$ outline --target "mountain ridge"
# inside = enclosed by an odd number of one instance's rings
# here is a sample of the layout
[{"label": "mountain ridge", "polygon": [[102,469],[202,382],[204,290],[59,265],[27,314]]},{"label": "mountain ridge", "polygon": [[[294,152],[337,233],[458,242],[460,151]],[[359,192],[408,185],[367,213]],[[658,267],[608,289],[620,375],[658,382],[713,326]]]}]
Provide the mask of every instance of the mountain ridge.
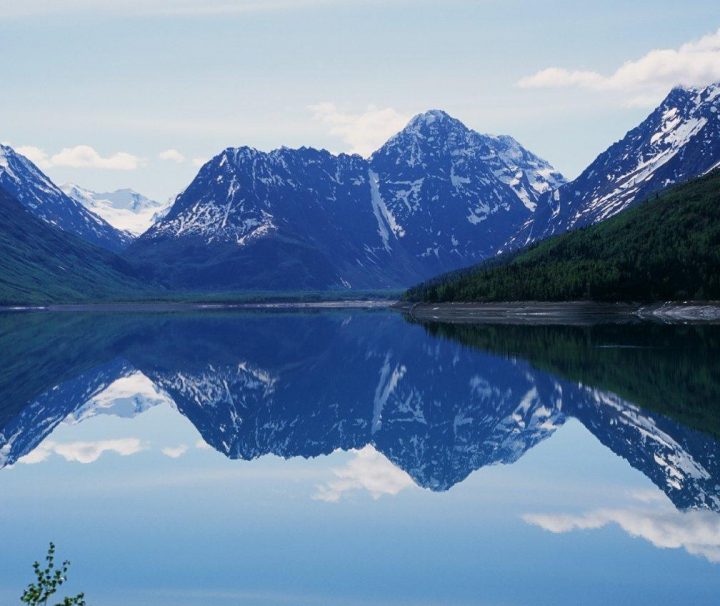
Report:
[{"label": "mountain ridge", "polygon": [[[137,278],[181,292],[299,291],[399,289],[484,261],[537,240],[612,218],[665,186],[703,174],[720,165],[720,83],[703,88],[675,88],[645,120],[602,153],[579,177],[569,183],[549,164],[506,135],[483,135],[437,108],[414,116],[407,125],[366,158],[356,154],[337,154],[310,147],[282,147],[266,152],[247,146],[226,148],[207,162],[168,209],[128,189],[99,194],[70,184],[58,189],[34,164],[4,145],[0,150],[0,184],[11,192],[26,209],[46,222],[116,252],[121,251]],[[131,227],[134,234],[119,231],[98,214],[121,227]]]},{"label": "mountain ridge", "polygon": [[[447,268],[459,267],[490,254],[525,221],[541,193],[564,179],[547,163],[510,138],[481,135],[438,109],[418,115],[367,159],[358,155],[336,154],[307,147],[293,149],[285,147],[266,152],[249,147],[227,148],[204,165],[192,183],[178,196],[168,214],[130,246],[127,255],[152,275],[153,267],[185,286],[222,287],[250,288],[288,286],[295,288],[347,288],[398,287]],[[261,265],[267,269],[265,279],[257,274]]]},{"label": "mountain ridge", "polygon": [[19,203],[31,213],[46,223],[75,235],[90,243],[114,252],[122,250],[130,241],[130,235],[115,228],[102,218],[68,196],[47,177],[35,164],[9,146],[0,143],[0,186],[17,199]]},{"label": "mountain ridge", "polygon": [[638,125],[596,157],[594,161],[574,180],[544,195],[535,214],[501,250],[505,251],[519,248],[536,241],[605,220],[637,204],[656,192],[707,173],[720,165],[720,82],[704,87],[674,87],[662,102]]}]

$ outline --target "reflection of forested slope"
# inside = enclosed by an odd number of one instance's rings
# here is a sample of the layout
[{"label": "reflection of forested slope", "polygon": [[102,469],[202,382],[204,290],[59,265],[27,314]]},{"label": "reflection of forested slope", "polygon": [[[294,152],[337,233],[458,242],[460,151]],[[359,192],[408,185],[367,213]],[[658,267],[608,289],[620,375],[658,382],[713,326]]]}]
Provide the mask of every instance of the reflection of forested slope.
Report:
[{"label": "reflection of forested slope", "polygon": [[[177,362],[177,350],[182,350],[187,364],[195,360],[199,364],[212,360],[219,361],[234,359],[239,348],[262,360],[286,350],[298,349],[298,335],[282,330],[282,323],[262,322],[265,314],[213,313],[77,313],[14,312],[0,314],[0,427],[8,419],[18,414],[26,405],[53,388],[92,372],[118,360],[146,367],[173,367]],[[304,348],[310,342],[321,348],[323,341],[310,334],[303,337]],[[248,326],[265,327],[262,335],[250,330]],[[182,345],[194,335],[191,348]],[[345,316],[338,313],[335,322],[340,323]],[[307,330],[317,330],[319,323],[314,323]],[[278,319],[289,315],[269,314]],[[254,318],[254,323],[245,321]]]},{"label": "reflection of forested slope", "polygon": [[601,325],[589,327],[547,326],[502,326],[426,323],[425,328],[432,335],[447,338],[486,352],[525,359],[537,368],[583,384],[614,393],[642,407],[662,413],[692,428],[720,438],[720,326],[674,326],[654,324],[620,325]]},{"label": "reflection of forested slope", "polygon": [[123,316],[112,317],[108,315],[84,314],[7,313],[0,316],[0,424],[23,408],[26,404],[53,387],[98,367],[114,359],[126,334]]},{"label": "reflection of forested slope", "polygon": [[[243,316],[235,314],[148,313],[144,314],[126,313],[61,312],[57,313],[33,312],[9,312],[0,314],[0,420],[29,401],[53,387],[119,357],[151,357],[155,364],[166,354],[169,361],[173,358],[172,351],[192,328],[207,336],[192,354],[199,359],[217,357],[227,344],[238,336],[228,329],[228,318],[234,318],[233,326],[238,326]],[[267,342],[278,346],[282,339],[282,334],[268,335]]]}]

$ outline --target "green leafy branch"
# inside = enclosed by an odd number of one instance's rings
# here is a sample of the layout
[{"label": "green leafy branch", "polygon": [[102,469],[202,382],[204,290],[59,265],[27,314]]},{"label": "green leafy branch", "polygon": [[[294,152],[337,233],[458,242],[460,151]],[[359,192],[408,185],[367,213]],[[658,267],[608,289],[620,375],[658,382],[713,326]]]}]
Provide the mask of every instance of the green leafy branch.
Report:
[{"label": "green leafy branch", "polygon": [[[49,600],[67,580],[67,575],[70,565],[69,561],[64,561],[59,566],[55,566],[55,544],[50,542],[44,568],[37,560],[32,566],[36,577],[35,582],[30,583],[21,597],[21,602],[30,606],[48,606]],[[55,604],[55,606],[86,606],[84,592],[72,597],[65,597],[62,601]]]}]

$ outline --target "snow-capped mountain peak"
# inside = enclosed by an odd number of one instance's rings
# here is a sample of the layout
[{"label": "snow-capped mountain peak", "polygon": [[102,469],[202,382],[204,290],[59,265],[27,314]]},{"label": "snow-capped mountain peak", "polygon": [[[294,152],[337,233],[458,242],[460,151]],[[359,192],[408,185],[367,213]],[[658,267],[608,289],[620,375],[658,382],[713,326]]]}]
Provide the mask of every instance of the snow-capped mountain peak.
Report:
[{"label": "snow-capped mountain peak", "polygon": [[454,118],[444,111],[437,109],[431,109],[413,117],[402,132],[412,132],[417,134],[430,133],[436,133],[449,130],[455,128],[463,130],[469,130],[462,122]]},{"label": "snow-capped mountain peak", "polygon": [[641,202],[659,190],[701,175],[720,165],[720,82],[703,88],[675,87],[658,107],[639,125],[597,157],[578,178],[553,192],[544,195],[537,213],[511,242],[508,248],[516,247],[572,229],[598,222],[611,217],[631,206]]},{"label": "snow-capped mountain peak", "polygon": [[414,116],[403,129],[392,137],[377,151],[372,155],[370,159],[392,152],[396,157],[396,163],[407,163],[412,167],[422,165],[451,149],[460,148],[466,143],[472,131],[466,127],[463,123],[441,110],[431,110]]},{"label": "snow-capped mountain peak", "polygon": [[395,163],[422,168],[435,161],[452,162],[451,179],[455,186],[463,185],[467,177],[455,172],[454,168],[470,157],[492,170],[487,180],[496,179],[509,186],[525,207],[532,212],[539,196],[562,185],[566,180],[549,163],[528,151],[511,136],[482,134],[471,129],[442,110],[431,110],[415,116],[401,132],[391,138],[372,158],[378,158],[391,153],[395,158]]},{"label": "snow-capped mountain peak", "polygon": [[129,188],[120,189],[110,192],[96,192],[71,183],[66,183],[60,187],[69,197],[83,205],[87,209],[101,217],[116,228],[130,233],[135,236],[139,235],[145,231],[156,221],[164,216],[173,201],[162,203],[151,199]]},{"label": "snow-capped mountain peak", "polygon": [[492,256],[495,252],[533,212],[538,199],[543,193],[565,182],[563,177],[546,162],[525,149],[513,137],[482,134],[465,126],[462,122],[437,109],[413,117],[407,126],[370,157],[373,173],[377,175],[378,195],[413,255],[436,267],[438,272]]}]

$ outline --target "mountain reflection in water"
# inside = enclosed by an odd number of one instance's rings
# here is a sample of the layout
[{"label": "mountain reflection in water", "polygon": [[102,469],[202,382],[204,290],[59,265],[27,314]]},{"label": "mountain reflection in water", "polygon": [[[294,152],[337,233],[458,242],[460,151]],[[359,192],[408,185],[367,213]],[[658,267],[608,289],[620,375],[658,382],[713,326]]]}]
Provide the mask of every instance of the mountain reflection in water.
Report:
[{"label": "mountain reflection in water", "polygon": [[131,417],[166,399],[197,428],[206,443],[231,459],[253,459],[271,453],[285,458],[317,456],[371,445],[420,486],[435,491],[447,491],[480,467],[501,463],[511,464],[573,417],[582,423],[601,443],[648,477],[680,509],[720,510],[720,463],[718,459],[720,364],[716,355],[720,330],[710,326],[614,325],[592,327],[415,325],[394,312],[339,312],[314,313],[92,314],[11,314],[0,318],[0,466],[5,467],[33,453],[62,421],[77,423],[101,413]]}]

